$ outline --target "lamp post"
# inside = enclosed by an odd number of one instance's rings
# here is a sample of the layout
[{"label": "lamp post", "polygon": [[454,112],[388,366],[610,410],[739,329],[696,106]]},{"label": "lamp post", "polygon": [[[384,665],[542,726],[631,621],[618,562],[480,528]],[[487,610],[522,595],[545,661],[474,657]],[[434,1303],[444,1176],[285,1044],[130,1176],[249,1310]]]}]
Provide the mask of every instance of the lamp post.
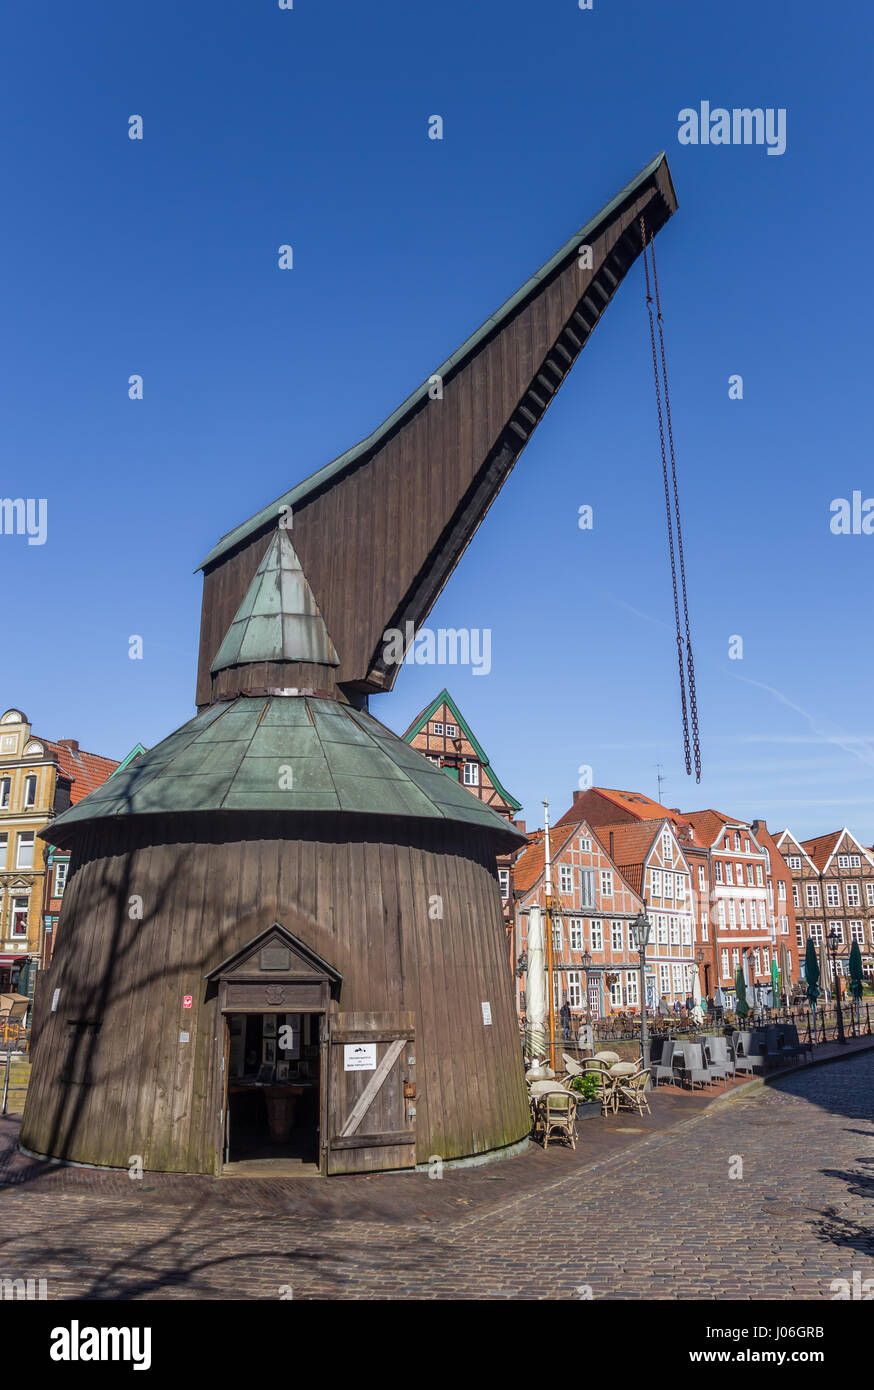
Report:
[{"label": "lamp post", "polygon": [[833,926],[826,939],[831,960],[835,994],[838,1040],[839,1044],[846,1044],[841,1007],[841,1001],[836,962],[837,950],[839,939]]},{"label": "lamp post", "polygon": [[643,1068],[648,1069],[650,1065],[650,1050],[646,1001],[646,978],[645,974],[646,960],[646,948],[651,938],[651,924],[644,912],[639,912],[631,927],[632,937],[639,954],[640,970],[641,1032],[641,1053]]}]

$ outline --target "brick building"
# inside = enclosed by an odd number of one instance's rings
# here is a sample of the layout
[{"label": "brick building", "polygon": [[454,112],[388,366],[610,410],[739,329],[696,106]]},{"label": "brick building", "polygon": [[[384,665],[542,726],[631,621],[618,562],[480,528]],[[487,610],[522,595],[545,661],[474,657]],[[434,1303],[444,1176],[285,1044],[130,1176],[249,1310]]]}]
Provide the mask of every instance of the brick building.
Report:
[{"label": "brick building", "polygon": [[833,927],[838,938],[837,968],[839,975],[847,976],[849,952],[853,941],[857,941],[862,955],[863,971],[869,977],[874,976],[874,855],[845,828],[801,842],[787,829],[775,836],[776,845],[785,861],[790,875],[796,922],[796,940],[802,966],[808,939],[813,940],[819,952],[823,979],[830,973],[823,944]]}]

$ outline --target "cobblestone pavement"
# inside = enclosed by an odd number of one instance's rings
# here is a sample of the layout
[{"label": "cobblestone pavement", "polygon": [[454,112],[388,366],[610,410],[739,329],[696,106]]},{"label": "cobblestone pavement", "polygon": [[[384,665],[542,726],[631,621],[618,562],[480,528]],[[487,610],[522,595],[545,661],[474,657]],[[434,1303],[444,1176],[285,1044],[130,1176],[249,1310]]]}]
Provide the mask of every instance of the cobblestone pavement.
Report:
[{"label": "cobblestone pavement", "polygon": [[233,1182],[153,1177],[135,1184],[123,1176],[33,1165],[37,1175],[7,1163],[0,1195],[0,1276],[48,1278],[49,1297],[235,1299],[370,1299],[635,1299],[832,1299],[832,1280],[874,1279],[874,1051],[782,1078],[771,1086],[677,1115],[671,1128],[648,1128],[630,1116],[621,1150],[589,1162],[560,1150],[531,1154],[486,1168],[449,1171],[439,1183],[421,1174],[313,1181]]}]

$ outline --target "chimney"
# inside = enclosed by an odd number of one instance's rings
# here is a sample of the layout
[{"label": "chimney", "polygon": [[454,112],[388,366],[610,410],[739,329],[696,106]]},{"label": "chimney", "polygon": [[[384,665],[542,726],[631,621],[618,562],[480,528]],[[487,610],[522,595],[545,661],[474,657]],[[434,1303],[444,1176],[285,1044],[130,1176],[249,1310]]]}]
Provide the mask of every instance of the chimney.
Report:
[{"label": "chimney", "polygon": [[609,855],[612,860],[614,853],[614,832],[611,830],[609,833]]},{"label": "chimney", "polygon": [[520,831],[523,835],[527,833],[526,826],[526,822],[523,820],[516,820],[514,823],[516,828]]},{"label": "chimney", "polygon": [[57,741],[59,745],[69,749],[74,753],[79,753],[79,745],[78,740],[69,738],[58,739]]},{"label": "chimney", "polygon": [[579,798],[583,796],[584,791],[576,788],[573,792],[573,804],[576,804]]}]

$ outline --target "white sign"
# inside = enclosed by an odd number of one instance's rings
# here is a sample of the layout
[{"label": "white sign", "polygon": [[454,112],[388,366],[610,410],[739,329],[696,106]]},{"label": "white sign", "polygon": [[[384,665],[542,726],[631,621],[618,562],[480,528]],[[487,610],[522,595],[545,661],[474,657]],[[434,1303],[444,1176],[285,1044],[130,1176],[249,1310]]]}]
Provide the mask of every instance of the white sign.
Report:
[{"label": "white sign", "polygon": [[190,1039],[190,1034],[187,1032],[180,1032],[179,1038],[180,1044],[188,1043]]},{"label": "white sign", "polygon": [[483,1025],[492,1025],[492,1018],[490,1002],[482,1002],[481,1007],[482,1009]]},{"label": "white sign", "polygon": [[56,988],[53,993],[51,1007],[51,1011],[52,1013],[56,1011],[59,999],[60,992],[60,988]]},{"label": "white sign", "polygon": [[376,1043],[360,1044],[344,1045],[344,1071],[369,1071],[377,1069]]}]

